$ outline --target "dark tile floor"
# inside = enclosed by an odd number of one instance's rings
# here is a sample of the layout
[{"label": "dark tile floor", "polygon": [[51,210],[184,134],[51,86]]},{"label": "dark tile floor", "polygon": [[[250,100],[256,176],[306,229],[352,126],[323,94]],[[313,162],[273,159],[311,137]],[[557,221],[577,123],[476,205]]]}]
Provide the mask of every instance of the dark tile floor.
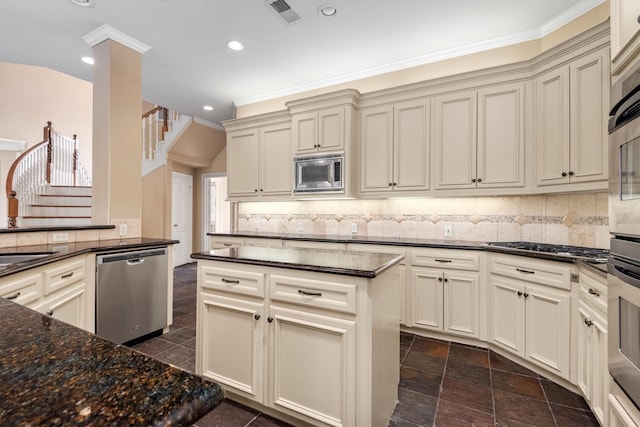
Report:
[{"label": "dark tile floor", "polygon": [[[436,426],[451,427],[466,426],[527,427],[536,426],[549,427],[598,426],[584,399],[525,368],[489,350],[419,337],[411,334],[401,333],[399,401],[389,426],[396,427]],[[169,333],[133,346],[138,350],[193,373],[195,361],[195,328],[196,276],[195,263],[174,269],[174,322]],[[289,425],[245,406],[226,400],[194,425],[200,427],[286,426]]]}]

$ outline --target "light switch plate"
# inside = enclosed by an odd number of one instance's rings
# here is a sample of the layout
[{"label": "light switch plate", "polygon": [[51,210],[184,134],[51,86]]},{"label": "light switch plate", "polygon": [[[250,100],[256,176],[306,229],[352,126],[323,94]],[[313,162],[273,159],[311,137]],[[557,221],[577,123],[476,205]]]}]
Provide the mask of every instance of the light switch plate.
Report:
[{"label": "light switch plate", "polygon": [[353,233],[357,233],[357,223],[352,223],[351,226],[351,232]]},{"label": "light switch plate", "polygon": [[68,233],[53,233],[51,237],[52,242],[64,242],[68,241]]},{"label": "light switch plate", "polygon": [[127,224],[120,224],[119,227],[119,236],[121,236],[122,237],[127,235]]},{"label": "light switch plate", "polygon": [[298,222],[297,226],[298,228],[298,232],[302,233],[304,230],[304,226],[302,222]]},{"label": "light switch plate", "polygon": [[451,225],[445,225],[444,228],[444,236],[447,237],[452,237],[453,233],[453,230]]}]

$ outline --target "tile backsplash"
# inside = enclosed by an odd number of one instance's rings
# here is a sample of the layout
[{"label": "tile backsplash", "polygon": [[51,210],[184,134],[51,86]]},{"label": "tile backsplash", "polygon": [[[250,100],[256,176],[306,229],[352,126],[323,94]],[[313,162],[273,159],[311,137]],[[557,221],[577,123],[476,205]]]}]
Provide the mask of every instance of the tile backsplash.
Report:
[{"label": "tile backsplash", "polygon": [[[445,227],[450,226],[453,235],[447,239],[478,241],[529,241],[603,248],[609,248],[608,195],[605,191],[592,193],[497,197],[431,198],[369,200],[333,200],[274,202],[244,202],[237,204],[237,231],[254,232],[299,233],[325,235],[344,235],[436,239],[445,239]],[[356,233],[352,232],[355,223]]]}]

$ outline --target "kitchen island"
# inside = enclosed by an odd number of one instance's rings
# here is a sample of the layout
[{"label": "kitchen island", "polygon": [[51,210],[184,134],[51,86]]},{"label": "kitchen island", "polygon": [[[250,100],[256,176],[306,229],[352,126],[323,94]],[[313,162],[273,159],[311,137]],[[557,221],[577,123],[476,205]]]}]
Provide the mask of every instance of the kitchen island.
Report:
[{"label": "kitchen island", "polygon": [[92,334],[4,299],[0,299],[0,378],[0,424],[7,425],[142,425],[174,426],[189,425],[217,406],[224,399],[224,392],[219,385],[175,368],[123,346],[117,345]]},{"label": "kitchen island", "polygon": [[297,425],[370,426],[386,426],[395,408],[399,378],[399,335],[401,271],[399,264],[403,257],[395,254],[299,249],[239,247],[192,254],[198,262],[198,285],[196,351],[196,373],[223,384],[230,398]]}]

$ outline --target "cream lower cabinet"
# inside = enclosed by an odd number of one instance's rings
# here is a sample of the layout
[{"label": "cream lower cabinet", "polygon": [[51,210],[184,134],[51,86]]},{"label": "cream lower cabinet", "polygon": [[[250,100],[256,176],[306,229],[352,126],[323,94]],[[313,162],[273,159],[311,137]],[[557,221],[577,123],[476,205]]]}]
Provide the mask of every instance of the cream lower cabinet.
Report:
[{"label": "cream lower cabinet", "polygon": [[424,249],[412,251],[411,264],[411,311],[412,317],[411,326],[419,328],[477,339],[484,335],[481,320],[484,316],[481,300],[486,301],[480,271],[480,255],[469,251],[439,250],[428,250]]},{"label": "cream lower cabinet", "polygon": [[491,305],[490,342],[528,361],[538,365],[563,379],[570,380],[571,314],[570,269],[557,266],[552,262],[539,262],[516,257],[491,256],[489,281]]},{"label": "cream lower cabinet", "polygon": [[87,273],[94,264],[95,255],[80,255],[74,257],[38,267],[0,279],[0,294],[6,298],[77,327],[93,332],[95,328],[95,309],[93,304],[88,301],[94,301],[93,276]]},{"label": "cream lower cabinet", "polygon": [[285,419],[321,426],[386,426],[396,404],[399,376],[399,344],[397,270],[393,268],[374,279],[357,278],[332,274],[298,271],[273,267],[255,266],[198,259],[198,294],[196,360],[196,372],[223,385],[231,398],[271,413],[283,415]]},{"label": "cream lower cabinet", "polygon": [[609,380],[607,350],[607,291],[606,278],[599,278],[594,274],[587,271],[580,271],[580,294],[577,312],[576,324],[577,340],[577,385],[596,417],[602,425],[605,425],[608,409],[608,384]]}]

